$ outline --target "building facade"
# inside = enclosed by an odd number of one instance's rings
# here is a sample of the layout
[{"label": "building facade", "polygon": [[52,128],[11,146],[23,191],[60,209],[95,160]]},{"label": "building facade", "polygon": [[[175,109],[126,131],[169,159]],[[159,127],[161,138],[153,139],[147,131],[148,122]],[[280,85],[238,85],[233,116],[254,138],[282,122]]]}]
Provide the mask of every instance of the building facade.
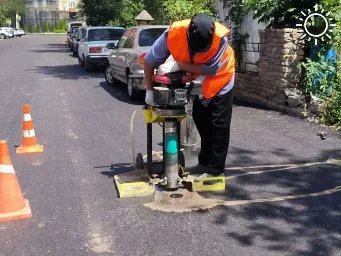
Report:
[{"label": "building facade", "polygon": [[69,20],[79,19],[78,14],[78,4],[79,0],[25,0],[26,8],[26,16],[24,19],[24,25],[36,24],[38,22],[42,23],[46,21],[48,23],[53,23],[61,20],[65,20],[71,21]]}]

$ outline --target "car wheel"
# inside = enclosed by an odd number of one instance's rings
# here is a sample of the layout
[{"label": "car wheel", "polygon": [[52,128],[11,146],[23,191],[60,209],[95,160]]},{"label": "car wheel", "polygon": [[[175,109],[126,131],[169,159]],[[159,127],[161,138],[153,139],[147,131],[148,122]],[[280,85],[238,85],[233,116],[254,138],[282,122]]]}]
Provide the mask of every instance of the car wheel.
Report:
[{"label": "car wheel", "polygon": [[86,72],[89,72],[92,67],[92,66],[88,64],[86,59],[83,55],[84,61],[84,68]]},{"label": "car wheel", "polygon": [[85,66],[84,65],[84,61],[81,60],[79,56],[78,57],[78,62],[81,67]]},{"label": "car wheel", "polygon": [[3,34],[0,34],[0,39],[5,39],[7,37]]},{"label": "car wheel", "polygon": [[129,76],[127,80],[127,85],[128,95],[131,100],[135,100],[134,101],[139,99],[140,93],[134,86],[134,80],[129,78]]},{"label": "car wheel", "polygon": [[112,86],[116,85],[116,82],[112,75],[111,68],[109,64],[106,66],[105,77],[106,81],[108,85]]}]

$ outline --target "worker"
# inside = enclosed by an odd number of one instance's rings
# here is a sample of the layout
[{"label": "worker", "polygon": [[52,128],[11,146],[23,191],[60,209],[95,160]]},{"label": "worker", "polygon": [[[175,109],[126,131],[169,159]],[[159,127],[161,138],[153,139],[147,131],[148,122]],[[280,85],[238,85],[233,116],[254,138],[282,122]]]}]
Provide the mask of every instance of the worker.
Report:
[{"label": "worker", "polygon": [[[202,97],[195,97],[193,104],[193,118],[201,139],[201,147],[198,159],[198,164],[188,169],[192,174],[200,174],[197,181],[207,177],[224,175],[225,166],[230,139],[230,127],[233,104],[233,91],[235,76],[235,60],[233,48],[228,44],[229,29],[214,20],[211,16],[204,14],[196,14],[190,19],[174,22],[155,42],[145,56],[144,69],[146,85],[146,92],[145,103],[154,107],[152,85],[152,77],[154,73],[154,69],[158,67],[158,74],[162,75],[180,71],[192,74],[195,80],[202,82]],[[174,61],[166,61],[171,54]]]}]

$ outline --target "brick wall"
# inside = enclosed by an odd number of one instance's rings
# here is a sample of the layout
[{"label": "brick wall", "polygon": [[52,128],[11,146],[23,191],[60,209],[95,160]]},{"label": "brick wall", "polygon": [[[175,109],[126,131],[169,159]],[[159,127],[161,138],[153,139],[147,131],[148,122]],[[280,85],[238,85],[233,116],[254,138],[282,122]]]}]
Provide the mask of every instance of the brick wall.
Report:
[{"label": "brick wall", "polygon": [[293,29],[280,29],[274,30],[259,31],[260,39],[260,57],[258,63],[258,73],[238,72],[236,75],[236,83],[234,92],[236,98],[281,111],[286,110],[291,112],[300,113],[304,110],[305,104],[305,97],[301,89],[299,72],[297,68],[298,63],[303,59],[304,52],[303,49],[303,41],[299,38],[303,35],[299,30]]}]

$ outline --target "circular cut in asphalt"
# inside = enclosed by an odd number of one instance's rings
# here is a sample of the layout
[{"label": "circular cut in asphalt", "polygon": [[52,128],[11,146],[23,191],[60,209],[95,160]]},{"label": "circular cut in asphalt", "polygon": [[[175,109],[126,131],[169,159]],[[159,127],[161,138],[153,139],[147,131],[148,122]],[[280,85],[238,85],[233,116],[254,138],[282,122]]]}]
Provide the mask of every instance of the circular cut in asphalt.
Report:
[{"label": "circular cut in asphalt", "polygon": [[225,202],[223,200],[213,199],[209,199],[201,197],[197,192],[191,192],[185,189],[180,189],[182,190],[178,190],[176,194],[171,192],[165,191],[155,191],[154,202],[145,204],[144,205],[149,208],[156,210],[167,212],[186,212],[200,210],[204,210],[212,208],[219,205],[224,205]]}]

